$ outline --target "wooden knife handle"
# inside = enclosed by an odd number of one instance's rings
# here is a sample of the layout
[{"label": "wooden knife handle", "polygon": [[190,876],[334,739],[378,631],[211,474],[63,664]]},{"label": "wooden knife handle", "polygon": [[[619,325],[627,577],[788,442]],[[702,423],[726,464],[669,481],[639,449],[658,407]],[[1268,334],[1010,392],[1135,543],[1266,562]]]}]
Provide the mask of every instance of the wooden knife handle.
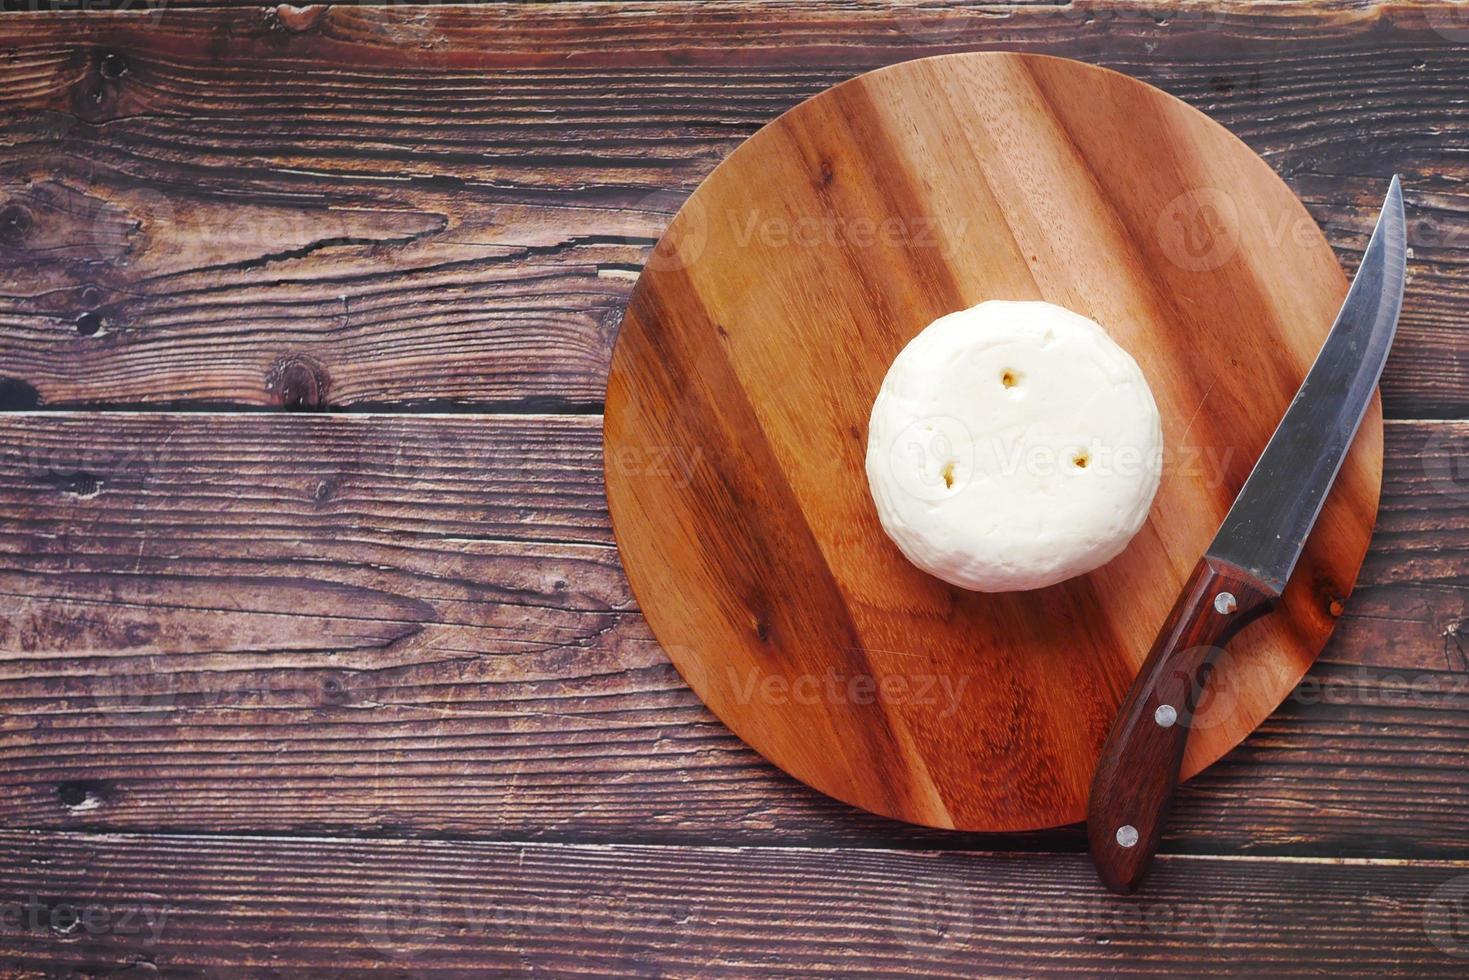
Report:
[{"label": "wooden knife handle", "polygon": [[1109,889],[1126,895],[1142,882],[1155,854],[1180,773],[1181,762],[1195,708],[1217,654],[1240,628],[1269,610],[1279,593],[1235,565],[1205,556],[1194,569],[1154,643],[1106,738],[1093,778],[1087,815],[1090,848],[1099,876]]}]

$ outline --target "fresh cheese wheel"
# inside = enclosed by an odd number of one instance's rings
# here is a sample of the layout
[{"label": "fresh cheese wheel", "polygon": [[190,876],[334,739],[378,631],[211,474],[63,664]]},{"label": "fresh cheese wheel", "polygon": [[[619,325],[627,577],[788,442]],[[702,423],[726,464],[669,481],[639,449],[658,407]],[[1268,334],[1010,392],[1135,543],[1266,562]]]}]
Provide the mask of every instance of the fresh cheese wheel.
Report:
[{"label": "fresh cheese wheel", "polygon": [[1119,554],[1144,523],[1161,478],[1162,436],[1157,404],[1137,363],[1092,320],[1050,303],[991,301],[938,319],[916,336],[895,358],[874,401],[865,467],[883,529],[914,565],[950,583],[973,590],[995,592],[1041,588],[1093,570]]}]

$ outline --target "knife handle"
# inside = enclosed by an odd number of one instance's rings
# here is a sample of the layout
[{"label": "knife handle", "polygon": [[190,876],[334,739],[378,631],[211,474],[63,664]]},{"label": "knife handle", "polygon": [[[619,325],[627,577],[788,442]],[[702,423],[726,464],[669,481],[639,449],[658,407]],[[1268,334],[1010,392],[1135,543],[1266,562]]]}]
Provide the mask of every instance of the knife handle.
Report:
[{"label": "knife handle", "polygon": [[1206,556],[1197,564],[1157,637],[1107,736],[1092,780],[1087,817],[1090,848],[1099,877],[1110,890],[1123,894],[1131,893],[1143,880],[1154,856],[1179,777],[1181,762],[1196,704],[1217,655],[1237,630],[1270,610],[1279,593],[1236,565]]}]

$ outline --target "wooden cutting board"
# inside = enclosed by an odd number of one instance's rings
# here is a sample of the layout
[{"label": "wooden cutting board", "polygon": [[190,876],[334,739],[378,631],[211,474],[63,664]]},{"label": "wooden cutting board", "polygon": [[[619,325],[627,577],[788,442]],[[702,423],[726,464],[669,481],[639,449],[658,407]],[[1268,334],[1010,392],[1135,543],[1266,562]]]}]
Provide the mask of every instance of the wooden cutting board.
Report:
[{"label": "wooden cutting board", "polygon": [[[607,497],[626,572],[655,635],[694,690],[732,730],[779,767],[825,793],[880,814],[927,825],[978,830],[1042,828],[1083,819],[1089,776],[1111,718],[1186,576],[1206,546],[1313,359],[1345,294],[1346,280],[1318,226],[1273,170],[1226,130],[1171,96],[1123,75],[1064,59],[992,52],[913,61],[858,77],[805,102],[761,130],[720,165],[674,218],[638,283],[613,357],[605,420]],[[1122,556],[1092,574],[1037,592],[978,595],[950,586],[910,566],[880,528],[863,473],[869,411],[882,378],[899,348],[936,317],[990,299],[1045,299],[1097,319],[1142,365],[1163,415],[1166,471],[1147,524]],[[1278,612],[1246,630],[1225,657],[1192,731],[1184,772],[1192,775],[1238,743],[1287,696],[1328,639],[1366,551],[1379,497],[1382,446],[1381,405],[1373,404]]]}]

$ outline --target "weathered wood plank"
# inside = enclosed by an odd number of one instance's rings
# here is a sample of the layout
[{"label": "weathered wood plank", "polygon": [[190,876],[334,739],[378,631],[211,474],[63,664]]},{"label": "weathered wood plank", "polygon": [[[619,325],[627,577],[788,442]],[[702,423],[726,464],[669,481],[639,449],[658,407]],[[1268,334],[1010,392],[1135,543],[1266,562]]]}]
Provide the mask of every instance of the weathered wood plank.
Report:
[{"label": "weathered wood plank", "polygon": [[[769,767],[722,727],[681,683],[638,616],[611,545],[601,487],[600,419],[67,413],[0,416],[0,824],[16,827],[449,834],[508,839],[760,842],[1022,847],[1037,839],[949,836],[888,823],[820,797]],[[1469,616],[1464,567],[1469,423],[1389,424],[1387,474],[1377,541],[1332,645],[1299,691],[1250,741],[1184,790],[1167,850],[1469,856],[1469,785],[1462,772],[1469,741],[1469,669],[1458,632]],[[613,465],[680,467],[689,459],[617,460]],[[1053,849],[1083,846],[1073,830],[1045,837]]]},{"label": "weathered wood plank", "polygon": [[[237,6],[272,7],[257,0],[0,0],[0,10],[35,12],[107,11],[158,12],[164,8],[174,11]],[[914,33],[940,31],[949,17],[961,14],[964,6],[961,0],[824,0],[832,8],[857,11],[886,7],[917,22]],[[1315,11],[1363,9],[1374,5],[1374,0],[1283,0],[1282,4]],[[707,6],[721,7],[736,13],[745,10],[757,11],[763,6],[808,2],[812,0],[708,0]],[[1003,9],[1033,6],[1065,6],[1064,0],[1014,0],[1007,3],[985,4],[991,17]],[[637,0],[616,5],[621,11],[634,12],[656,5],[674,8],[688,5],[689,0]],[[1178,7],[1176,0],[1135,0],[1127,5],[1133,9],[1158,9],[1162,11]],[[609,6],[613,4],[592,0],[526,0],[527,4],[546,6],[558,3]],[[361,6],[431,4],[436,0],[365,0]],[[1211,2],[1211,8],[1218,11],[1247,4],[1250,0],[1231,0],[1227,2]],[[483,0],[468,0],[468,5],[487,2]]]},{"label": "weathered wood plank", "polygon": [[33,834],[0,832],[0,899],[7,913],[0,954],[13,967],[179,975],[296,975],[313,969],[339,975],[377,969],[418,977],[546,972],[559,976],[984,976],[1023,975],[1462,976],[1465,943],[1457,901],[1469,885],[1469,864],[1163,858],[1142,896],[1123,900],[1100,890],[1084,855],[743,848],[708,848]]},{"label": "weathered wood plank", "polygon": [[1413,210],[1414,276],[1397,349],[1383,384],[1390,416],[1451,417],[1469,412],[1469,379],[1458,327],[1469,307],[1464,232],[1466,25],[1454,6],[1156,5],[1141,9],[1107,3],[986,7],[944,2],[914,6],[806,0],[797,3],[493,4],[469,7],[246,9],[6,18],[0,38],[0,406],[273,406],[596,410],[621,309],[646,250],[686,194],[741,140],[795,102],[858,72],[925,54],[1000,47],[1068,55],[1108,64],[1171,90],[1234,129],[1288,178],[1352,266],[1389,171],[1403,172]]}]

